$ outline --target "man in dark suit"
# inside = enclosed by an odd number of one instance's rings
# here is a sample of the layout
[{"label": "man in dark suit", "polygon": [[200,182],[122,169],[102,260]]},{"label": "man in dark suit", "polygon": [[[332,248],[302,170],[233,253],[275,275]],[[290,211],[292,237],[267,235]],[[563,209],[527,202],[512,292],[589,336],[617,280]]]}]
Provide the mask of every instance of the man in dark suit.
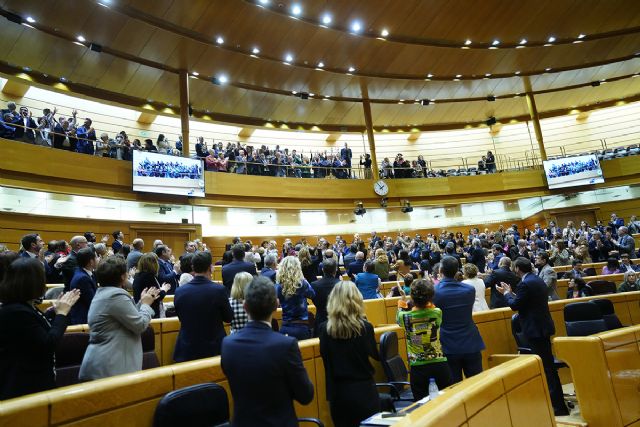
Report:
[{"label": "man in dark suit", "polygon": [[344,253],[343,260],[344,267],[347,271],[349,266],[355,260],[357,252],[358,252],[358,246],[356,243],[352,243],[354,244],[351,244],[348,251],[347,251],[345,255]]},{"label": "man in dark suit", "polygon": [[30,258],[40,258],[40,253],[44,245],[44,242],[41,237],[37,234],[28,234],[23,236],[21,240],[22,251],[20,254],[21,257]]},{"label": "man in dark suit", "polygon": [[445,255],[440,262],[440,272],[443,277],[437,286],[433,304],[442,310],[441,339],[441,344],[451,371],[453,384],[462,381],[462,373],[467,378],[482,372],[482,361],[481,352],[485,347],[483,340],[472,317],[472,312],[475,299],[475,290],[472,286],[458,281],[454,278],[459,269],[458,259]]},{"label": "man in dark suit", "polygon": [[264,262],[265,266],[260,272],[260,275],[269,278],[275,285],[277,272],[276,269],[276,257],[272,254],[265,256]]},{"label": "man in dark suit", "polygon": [[271,317],[277,306],[275,287],[267,278],[257,277],[244,289],[244,306],[251,320],[244,328],[223,340],[221,359],[222,370],[228,379],[234,403],[233,427],[297,427],[298,423],[294,408],[293,399],[306,406],[313,400],[314,392],[313,386],[304,367],[297,339],[274,332],[271,328]]},{"label": "man in dark suit", "polygon": [[552,354],[550,337],[555,333],[555,327],[549,311],[547,286],[543,280],[532,273],[532,265],[529,259],[519,257],[515,262],[515,272],[522,279],[514,295],[510,285],[504,282],[496,286],[497,290],[504,295],[511,309],[518,312],[522,331],[528,342],[533,353],[542,359],[555,416],[569,415],[569,412],[564,402],[561,383],[554,365],[554,358]]},{"label": "man in dark suit", "polygon": [[357,252],[355,259],[352,263],[350,263],[346,270],[347,273],[351,279],[351,280],[355,280],[355,276],[360,273],[364,272],[365,256],[363,252]]},{"label": "man in dark suit", "polygon": [[176,290],[174,302],[176,312],[181,324],[174,351],[174,361],[180,362],[215,356],[220,354],[222,340],[226,335],[223,322],[230,322],[233,318],[233,313],[224,287],[213,283],[210,279],[213,269],[211,254],[207,252],[200,252],[193,255],[192,264],[194,279]]},{"label": "man in dark suit", "polygon": [[80,292],[80,298],[72,308],[69,315],[69,324],[73,325],[78,324],[84,324],[88,323],[88,314],[91,303],[97,289],[96,277],[93,273],[96,267],[96,256],[93,247],[86,247],[78,251],[76,258],[78,265],[70,283],[70,290],[78,289]]},{"label": "man in dark suit", "polygon": [[316,333],[320,324],[327,321],[327,304],[329,295],[333,289],[334,285],[340,281],[335,275],[337,267],[336,261],[332,259],[328,259],[323,262],[323,278],[311,283],[311,286],[315,292],[315,296],[312,299],[316,308],[316,315],[314,331],[314,336],[318,336]]},{"label": "man in dark suit", "polygon": [[114,241],[111,246],[114,254],[117,254],[122,250],[124,234],[119,230],[115,230],[112,234]]},{"label": "man in dark suit", "polygon": [[167,294],[175,294],[179,282],[180,270],[179,263],[173,264],[170,261],[171,253],[169,247],[165,245],[160,245],[156,247],[155,252],[158,257],[159,268],[158,275],[158,281],[161,283],[167,283],[171,284],[171,288]]},{"label": "man in dark suit", "polygon": [[76,256],[78,251],[88,246],[87,239],[83,236],[78,235],[73,237],[70,241],[71,251],[62,264],[60,268],[64,279],[64,292],[68,292],[70,289],[70,284],[78,264]]},{"label": "man in dark suit", "polygon": [[345,163],[345,165],[348,169],[349,167],[348,174],[350,178],[351,176],[352,154],[352,150],[349,148],[347,143],[345,143],[343,148],[340,151],[340,157]]},{"label": "man in dark suit", "polygon": [[490,306],[492,309],[504,307],[508,306],[506,299],[505,300],[504,296],[494,287],[502,282],[507,282],[514,290],[521,279],[516,274],[511,271],[511,258],[504,256],[501,257],[497,268],[484,278],[485,287],[490,288],[491,292],[490,302]]},{"label": "man in dark suit", "polygon": [[504,253],[500,244],[493,244],[492,247],[492,252],[494,256],[493,260],[489,263],[487,265],[488,269],[495,270],[499,268],[499,264],[500,260],[504,257]]},{"label": "man in dark suit", "polygon": [[[318,268],[318,275],[322,275],[323,273],[323,265],[327,260],[331,260],[335,262],[337,266],[338,261],[338,257],[332,249],[328,249],[324,251],[323,256],[323,261],[319,263]],[[336,278],[340,278],[341,274],[339,270],[337,269],[336,268],[335,275]]]},{"label": "man in dark suit", "polygon": [[635,257],[635,242],[632,236],[629,235],[627,227],[621,226],[618,230],[618,240],[613,242],[614,247],[618,250],[620,254],[625,253],[632,257]]},{"label": "man in dark suit", "polygon": [[240,272],[247,272],[255,276],[258,274],[254,263],[244,262],[245,252],[245,245],[242,243],[237,243],[232,246],[231,251],[233,256],[233,260],[231,263],[227,264],[222,267],[222,274],[223,284],[226,289],[228,294],[230,294],[231,288],[236,274]]}]

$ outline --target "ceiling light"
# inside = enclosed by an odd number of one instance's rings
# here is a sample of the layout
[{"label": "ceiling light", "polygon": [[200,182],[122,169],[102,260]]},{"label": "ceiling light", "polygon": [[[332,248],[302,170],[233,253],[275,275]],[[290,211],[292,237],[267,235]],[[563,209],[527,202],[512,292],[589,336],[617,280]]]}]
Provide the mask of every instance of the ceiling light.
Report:
[{"label": "ceiling light", "polygon": [[354,32],[360,32],[362,28],[362,26],[360,22],[358,21],[354,21],[351,25],[351,30]]},{"label": "ceiling light", "polygon": [[595,87],[600,86],[600,81],[593,81],[595,82],[591,82],[591,86]]},{"label": "ceiling light", "polygon": [[26,19],[26,21],[30,23],[34,23],[36,22],[35,19],[30,16],[27,16]]},{"label": "ceiling light", "polygon": [[496,98],[494,95],[491,95],[487,96],[487,101],[492,102],[493,102],[497,99]]},{"label": "ceiling light", "polygon": [[86,40],[82,35],[78,35],[77,38],[78,41],[81,42],[85,42]]},{"label": "ceiling light", "polygon": [[387,37],[389,35],[389,31],[387,29],[383,29],[381,32],[381,36],[383,37]]},{"label": "ceiling light", "polygon": [[349,73],[350,72],[353,72],[357,70],[355,68],[351,66],[351,67],[348,68]]},{"label": "ceiling light", "polygon": [[461,78],[463,76],[459,74],[454,77],[458,78]]},{"label": "ceiling light", "polygon": [[302,13],[302,9],[300,5],[296,4],[294,4],[291,9],[291,11],[294,16],[298,16]]},{"label": "ceiling light", "polygon": [[294,95],[298,94],[297,93],[297,91],[293,90],[291,93]]},{"label": "ceiling light", "polygon": [[516,75],[518,75],[522,72],[520,71],[515,71],[514,74]]},{"label": "ceiling light", "polygon": [[524,38],[520,40],[519,44],[522,45],[526,45],[528,42],[529,41],[525,38]]},{"label": "ceiling light", "polygon": [[424,99],[420,101],[420,104],[424,106],[428,106],[429,105],[431,101],[428,99]]},{"label": "ceiling light", "polygon": [[332,19],[331,15],[327,14],[324,14],[322,18],[322,23],[326,25],[329,25],[332,21]]},{"label": "ceiling light", "polygon": [[256,55],[260,53],[260,51],[258,47],[253,47],[252,52],[253,54],[257,54]]},{"label": "ceiling light", "polygon": [[313,97],[316,95],[313,93],[309,93],[309,97]]},{"label": "ceiling light", "polygon": [[581,35],[580,33],[577,37],[578,39],[582,39],[586,37],[586,35],[581,33]]},{"label": "ceiling light", "polygon": [[428,75],[427,73],[427,78],[431,78],[435,76],[431,73],[429,73]]},{"label": "ceiling light", "polygon": [[223,37],[219,36],[216,39],[216,43],[219,44],[223,44],[224,42],[224,41]]},{"label": "ceiling light", "polygon": [[323,62],[322,61],[318,63],[317,66],[319,68],[323,68],[325,66]]},{"label": "ceiling light", "polygon": [[472,44],[472,41],[469,39],[467,39],[464,43],[465,46],[468,46]]},{"label": "ceiling light", "polygon": [[194,71],[192,73],[193,76],[197,76],[200,74],[198,72]]},{"label": "ceiling light", "polygon": [[220,74],[217,78],[220,84],[224,84],[228,82],[228,77],[226,75],[222,74]]},{"label": "ceiling light", "polygon": [[285,57],[286,62],[289,63],[293,61],[293,56],[291,54],[287,54]]},{"label": "ceiling light", "polygon": [[267,5],[269,2],[269,0],[259,0],[259,3],[263,5]]},{"label": "ceiling light", "polygon": [[552,68],[545,68],[546,73],[547,72],[552,70]]},{"label": "ceiling light", "polygon": [[556,41],[556,37],[552,36],[551,35],[548,39],[548,43],[552,43]]},{"label": "ceiling light", "polygon": [[60,81],[63,82],[67,82],[67,79],[64,77],[60,77]]},{"label": "ceiling light", "polygon": [[500,41],[496,39],[494,41],[493,39],[492,46],[496,46],[500,44]]},{"label": "ceiling light", "polygon": [[486,72],[485,77],[489,77],[493,74],[490,73],[487,73]]}]

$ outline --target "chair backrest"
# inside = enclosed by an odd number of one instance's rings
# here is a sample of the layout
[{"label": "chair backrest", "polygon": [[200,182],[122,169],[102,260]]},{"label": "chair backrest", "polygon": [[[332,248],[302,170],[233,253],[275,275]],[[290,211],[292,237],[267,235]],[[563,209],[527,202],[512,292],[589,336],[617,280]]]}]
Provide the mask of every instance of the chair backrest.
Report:
[{"label": "chair backrest", "polygon": [[159,360],[155,351],[155,338],[154,329],[150,326],[142,333],[141,337],[143,353],[143,362],[142,369],[148,369],[155,368],[160,366]]},{"label": "chair backrest", "polygon": [[608,330],[622,328],[623,326],[617,315],[615,313],[614,305],[610,300],[606,299],[595,299],[590,301],[599,306],[603,315]]},{"label": "chair backrest", "polygon": [[46,300],[51,300],[56,299],[64,292],[64,288],[62,287],[54,287],[56,288],[51,288],[47,290],[44,296],[45,301]]},{"label": "chair backrest", "polygon": [[398,338],[396,332],[390,331],[382,334],[380,338],[380,357],[383,368],[388,381],[407,381],[408,373],[403,360],[399,354],[398,347]]},{"label": "chair backrest", "polygon": [[159,402],[154,415],[154,427],[196,427],[212,426],[224,423],[229,421],[229,411],[227,394],[224,388],[214,383],[203,383],[176,390],[165,395]]},{"label": "chair backrest", "polygon": [[606,331],[607,327],[600,308],[595,304],[590,301],[585,302],[579,302],[568,304],[564,307],[564,319],[567,332],[567,336],[586,336],[601,332]]},{"label": "chair backrest", "polygon": [[597,272],[595,268],[593,267],[587,267],[589,268],[585,268],[584,271],[585,276],[596,276],[597,274]]},{"label": "chair backrest", "polygon": [[616,293],[616,286],[614,282],[603,280],[596,280],[594,281],[589,281],[586,285],[591,291],[591,295],[595,295],[612,294]]},{"label": "chair backrest", "polygon": [[56,365],[56,383],[57,387],[61,387],[79,383],[78,377],[80,368],[84,355],[89,343],[89,333],[84,333],[68,333],[64,334],[60,341],[56,350],[55,367]]},{"label": "chair backrest", "polygon": [[519,313],[512,314],[511,323],[512,334],[515,340],[520,354],[531,354],[532,352],[529,344],[525,336],[522,331],[521,325],[519,319]]}]

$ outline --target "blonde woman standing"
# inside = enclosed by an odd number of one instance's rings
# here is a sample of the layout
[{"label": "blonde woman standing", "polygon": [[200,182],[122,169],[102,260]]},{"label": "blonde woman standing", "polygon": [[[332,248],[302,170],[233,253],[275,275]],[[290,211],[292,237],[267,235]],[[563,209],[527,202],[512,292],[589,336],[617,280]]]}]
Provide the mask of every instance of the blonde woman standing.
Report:
[{"label": "blonde woman standing", "polygon": [[279,331],[286,335],[292,336],[300,340],[311,338],[312,334],[309,326],[308,317],[307,298],[315,298],[315,292],[303,275],[299,258],[292,256],[287,256],[282,261],[278,269],[276,276],[276,291],[279,302],[282,309],[282,324]]},{"label": "blonde woman standing", "polygon": [[362,296],[353,282],[341,281],[334,286],[327,303],[328,321],[320,325],[319,330],[320,350],[325,369],[327,392],[327,399],[330,403],[331,416],[335,427],[358,427],[361,421],[380,411],[380,403],[373,376],[374,370],[369,361],[369,356],[379,361],[373,326],[366,320]]},{"label": "blonde woman standing", "polygon": [[240,272],[235,275],[230,294],[229,302],[233,312],[233,319],[231,322],[231,332],[232,334],[243,328],[249,321],[248,316],[244,308],[244,289],[253,279],[252,275],[246,272]]},{"label": "blonde woman standing", "polygon": [[388,257],[384,249],[377,249],[375,253],[374,269],[374,273],[383,281],[388,280],[390,267]]}]

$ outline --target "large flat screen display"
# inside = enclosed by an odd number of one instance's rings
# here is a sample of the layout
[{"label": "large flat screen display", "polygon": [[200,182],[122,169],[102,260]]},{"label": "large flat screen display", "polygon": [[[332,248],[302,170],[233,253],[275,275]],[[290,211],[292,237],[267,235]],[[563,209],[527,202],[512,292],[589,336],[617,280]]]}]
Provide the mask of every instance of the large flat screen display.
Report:
[{"label": "large flat screen display", "polygon": [[201,197],[205,197],[205,183],[203,171],[203,164],[201,160],[166,155],[149,152],[133,151],[133,191]]},{"label": "large flat screen display", "polygon": [[593,155],[585,155],[581,156],[556,159],[543,162],[549,189],[578,186],[595,184],[604,182],[603,174],[597,156]]}]

